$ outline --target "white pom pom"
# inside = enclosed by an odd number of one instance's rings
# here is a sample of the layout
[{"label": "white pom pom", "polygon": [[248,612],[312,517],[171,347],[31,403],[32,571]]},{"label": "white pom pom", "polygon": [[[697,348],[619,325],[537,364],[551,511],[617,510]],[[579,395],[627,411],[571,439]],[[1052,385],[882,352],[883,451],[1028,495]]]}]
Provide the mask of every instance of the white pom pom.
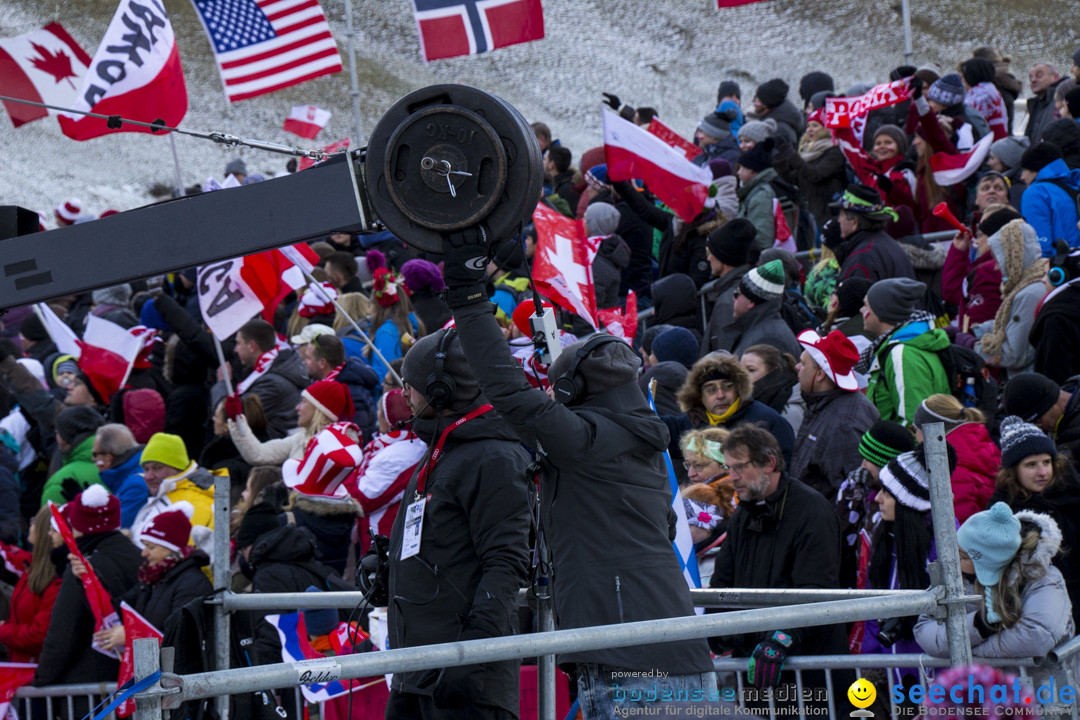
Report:
[{"label": "white pom pom", "polygon": [[110,495],[107,489],[102,485],[96,483],[87,487],[81,494],[81,504],[86,507],[100,508],[108,505]]},{"label": "white pom pom", "polygon": [[195,509],[194,507],[190,502],[181,500],[174,503],[170,506],[170,511],[181,511],[190,521],[194,515]]}]

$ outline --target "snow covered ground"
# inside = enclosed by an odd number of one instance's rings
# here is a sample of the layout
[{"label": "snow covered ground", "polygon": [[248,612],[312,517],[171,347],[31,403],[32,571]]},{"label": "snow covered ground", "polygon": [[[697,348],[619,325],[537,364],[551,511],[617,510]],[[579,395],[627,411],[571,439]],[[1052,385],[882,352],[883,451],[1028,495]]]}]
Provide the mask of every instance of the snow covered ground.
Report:
[{"label": "snow covered ground", "polygon": [[[667,123],[687,136],[713,104],[720,79],[740,81],[747,107],[757,83],[776,76],[787,79],[797,103],[798,77],[814,69],[831,72],[840,90],[858,82],[880,80],[904,58],[899,4],[859,0],[807,3],[791,0],[775,0],[719,11],[712,0],[544,0],[546,39],[482,55],[423,64],[409,0],[353,0],[357,27],[357,58],[361,88],[361,131],[366,134],[392,102],[413,89],[440,82],[468,83],[498,95],[515,105],[529,121],[543,120],[576,155],[600,142],[600,92],[616,92],[627,104],[656,106]],[[167,138],[124,133],[79,143],[63,137],[55,120],[44,119],[16,129],[2,116],[0,140],[5,165],[0,173],[0,204],[17,204],[48,212],[58,202],[73,195],[82,198],[89,212],[136,207],[151,200],[147,190],[154,183],[173,184],[173,165]],[[232,105],[226,104],[208,44],[187,0],[166,0],[178,39],[191,101],[183,126],[315,148],[351,134],[353,126],[347,72]],[[1026,80],[1026,69],[1035,61],[1053,61],[1067,74],[1080,25],[1080,3],[1069,0],[1009,0],[991,5],[978,0],[912,1],[915,64],[935,62],[948,70],[979,44],[995,44],[1012,56],[1014,73]],[[0,7],[0,38],[28,32],[58,19],[92,56],[116,7],[116,0],[80,0],[76,4],[36,0],[5,0]],[[230,150],[200,139],[176,137],[185,185],[222,175],[227,160],[241,155],[252,172],[282,172],[286,157],[252,149]],[[303,141],[280,129],[290,106],[308,102],[332,110],[333,119],[316,141]],[[322,0],[345,60],[344,0]]]}]

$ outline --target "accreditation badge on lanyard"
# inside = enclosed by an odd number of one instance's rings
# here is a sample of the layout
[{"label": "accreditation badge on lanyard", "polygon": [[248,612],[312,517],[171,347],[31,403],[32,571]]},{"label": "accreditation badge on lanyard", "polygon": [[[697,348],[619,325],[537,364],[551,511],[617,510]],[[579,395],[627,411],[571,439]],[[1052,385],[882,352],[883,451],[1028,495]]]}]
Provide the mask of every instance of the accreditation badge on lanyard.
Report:
[{"label": "accreditation badge on lanyard", "polygon": [[445,442],[450,433],[466,423],[494,409],[490,404],[485,404],[473,410],[456,421],[444,430],[434,448],[428,461],[421,469],[413,501],[406,509],[406,516],[403,531],[403,539],[401,553],[401,561],[419,554],[422,533],[424,509],[428,498],[425,494],[426,480],[442,453]]}]

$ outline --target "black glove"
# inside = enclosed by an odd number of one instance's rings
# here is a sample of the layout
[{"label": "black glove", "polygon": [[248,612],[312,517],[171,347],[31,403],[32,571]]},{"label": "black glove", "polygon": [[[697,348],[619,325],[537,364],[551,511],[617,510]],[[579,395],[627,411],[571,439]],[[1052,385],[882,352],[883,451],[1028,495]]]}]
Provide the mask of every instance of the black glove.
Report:
[{"label": "black glove", "polygon": [[608,105],[616,111],[618,111],[622,104],[620,98],[616,95],[609,93],[602,93],[603,97],[605,98],[604,103]]},{"label": "black glove", "polygon": [[843,240],[841,236],[841,230],[838,221],[834,218],[827,220],[821,231],[823,244],[831,249],[839,245]]},{"label": "black glove", "polygon": [[61,494],[65,502],[70,502],[85,489],[73,478],[69,477],[64,479],[61,485]]},{"label": "black glove", "polygon": [[748,683],[757,688],[774,687],[778,685],[782,669],[793,644],[794,640],[790,634],[777,630],[768,639],[761,642],[755,647],[748,665],[747,674]]},{"label": "black glove", "polygon": [[485,228],[481,225],[443,234],[444,265],[443,276],[447,286],[446,299],[448,305],[451,309],[487,300],[487,294],[484,288],[487,261],[490,256],[489,235]]},{"label": "black glove", "polygon": [[976,630],[984,640],[998,633],[998,631],[988,624],[984,616],[984,611],[975,611],[973,624]]},{"label": "black glove", "polygon": [[896,185],[884,174],[877,174],[875,176],[877,180],[877,186],[887,193],[892,191]]},{"label": "black glove", "polygon": [[909,81],[909,85],[911,89],[913,100],[922,97],[923,91],[923,80],[916,76],[912,76]]},{"label": "black glove", "polygon": [[774,160],[781,159],[786,159],[794,154],[794,147],[786,138],[779,136],[774,136],[774,150],[773,154]]}]

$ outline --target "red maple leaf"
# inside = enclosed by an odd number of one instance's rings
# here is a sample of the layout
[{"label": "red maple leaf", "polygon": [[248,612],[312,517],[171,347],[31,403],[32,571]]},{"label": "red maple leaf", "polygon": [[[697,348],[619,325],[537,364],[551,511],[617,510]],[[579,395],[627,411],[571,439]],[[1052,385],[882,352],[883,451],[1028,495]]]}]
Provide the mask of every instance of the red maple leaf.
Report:
[{"label": "red maple leaf", "polygon": [[32,47],[41,57],[28,58],[36,68],[53,76],[57,84],[66,79],[73,89],[76,89],[70,78],[78,78],[77,74],[73,72],[71,58],[62,50],[58,50],[54,55],[49,49],[35,43],[31,42]]}]

